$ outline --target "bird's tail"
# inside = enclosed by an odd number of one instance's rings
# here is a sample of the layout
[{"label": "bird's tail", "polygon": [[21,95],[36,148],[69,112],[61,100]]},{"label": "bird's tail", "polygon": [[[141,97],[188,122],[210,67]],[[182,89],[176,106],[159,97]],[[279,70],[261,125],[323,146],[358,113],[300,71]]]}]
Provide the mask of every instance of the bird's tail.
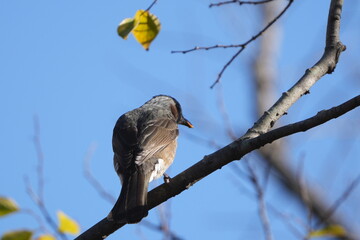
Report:
[{"label": "bird's tail", "polygon": [[126,223],[136,223],[140,222],[142,218],[146,217],[148,214],[147,199],[147,195],[149,180],[144,173],[143,175],[140,171],[136,171],[128,177],[124,177],[121,191],[120,195],[111,211],[107,218],[117,222]]}]

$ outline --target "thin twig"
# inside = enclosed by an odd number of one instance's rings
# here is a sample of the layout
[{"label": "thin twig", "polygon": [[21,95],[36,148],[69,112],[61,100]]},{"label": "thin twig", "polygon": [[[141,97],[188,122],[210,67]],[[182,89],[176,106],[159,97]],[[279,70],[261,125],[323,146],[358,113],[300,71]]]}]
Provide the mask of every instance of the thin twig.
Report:
[{"label": "thin twig", "polygon": [[269,221],[267,214],[265,202],[264,197],[264,193],[262,188],[260,185],[258,178],[255,173],[254,169],[248,161],[245,161],[246,166],[250,174],[250,181],[252,182],[257,193],[258,205],[259,213],[264,232],[266,240],[273,240]]},{"label": "thin twig", "polygon": [[53,219],[45,206],[44,202],[39,197],[33,190],[31,187],[31,185],[28,177],[26,176],[25,175],[24,180],[26,188],[26,191],[30,197],[34,202],[39,209],[46,221],[53,230],[61,239],[66,240],[67,240],[67,237],[62,233],[58,231],[58,228],[56,223]]},{"label": "thin twig", "polygon": [[40,228],[42,232],[49,232],[49,230],[40,215],[39,215],[34,211],[31,209],[24,208],[20,210],[20,213],[22,213],[30,216],[34,218],[37,223],[38,221],[39,227]]},{"label": "thin twig", "polygon": [[210,88],[212,89],[220,80],[222,76],[222,75],[227,68],[237,57],[245,48],[248,44],[254,41],[260,36],[271,26],[284,14],[291,5],[293,2],[293,0],[289,0],[288,4],[285,7],[273,20],[269,22],[267,26],[266,26],[257,34],[244,43],[243,43],[238,52],[236,52],[233,56],[224,66],[218,75],[217,79],[216,80],[211,86]]},{"label": "thin twig", "polygon": [[[250,175],[241,169],[238,165],[239,164],[234,163],[236,164],[231,164],[231,168],[237,175],[238,176],[242,176],[248,179],[252,178],[251,177]],[[244,160],[247,161],[247,160],[244,156]]]},{"label": "thin twig", "polygon": [[170,227],[171,214],[169,210],[169,208],[170,200],[169,202],[161,204],[161,205],[157,207],[159,217],[160,221],[159,230],[164,233],[164,237],[163,239],[167,240],[178,239],[178,237],[174,234],[171,232]]},{"label": "thin twig", "polygon": [[205,47],[199,47],[197,46],[191,49],[185,50],[181,50],[171,51],[171,53],[181,53],[185,54],[191,52],[199,50],[209,50],[219,48],[240,48],[230,59],[223,67],[221,71],[219,73],[215,82],[211,85],[211,89],[219,82],[224,72],[228,67],[239,55],[246,47],[249,44],[254,41],[260,36],[271,26],[284,14],[291,5],[292,4],[294,0],[289,0],[288,4],[285,7],[275,18],[271,21],[260,31],[255,35],[245,42],[241,44],[225,45],[220,45],[218,44],[213,46]]},{"label": "thin twig", "polygon": [[44,201],[44,156],[41,145],[40,136],[40,125],[39,120],[37,115],[35,115],[34,118],[34,135],[33,140],[35,147],[36,150],[38,163],[37,168],[38,192],[37,194],[43,203]]},{"label": "thin twig", "polygon": [[200,143],[215,149],[221,149],[219,148],[223,147],[214,140],[206,139],[202,137],[196,135],[189,132],[183,132],[182,134],[184,135],[190,140],[197,143]]},{"label": "thin twig", "polygon": [[224,45],[216,44],[218,45],[215,45],[207,47],[203,47],[195,46],[194,48],[186,50],[174,50],[170,52],[173,53],[180,53],[184,54],[195,51],[200,50],[210,50],[218,48],[224,48],[222,49],[231,48],[238,48],[245,47],[244,44],[240,44]]},{"label": "thin twig", "polygon": [[303,155],[299,161],[299,164],[297,168],[298,169],[296,173],[296,178],[298,185],[300,197],[305,204],[307,211],[307,222],[306,231],[309,232],[311,231],[311,222],[313,215],[313,208],[312,203],[310,200],[309,194],[309,190],[306,183],[303,172],[304,164],[304,157]]},{"label": "thin twig", "polygon": [[264,189],[263,191],[265,192],[266,188],[268,185],[269,180],[270,176],[270,174],[272,167],[270,164],[266,163],[264,175],[264,180],[262,186],[263,190]]},{"label": "thin twig", "polygon": [[[154,224],[149,221],[143,220],[141,222],[142,226],[143,225],[150,229],[157,231],[161,231],[163,230],[161,225]],[[169,232],[169,235],[168,235],[170,239],[175,240],[182,240],[182,238],[178,237],[178,236],[171,232]]]},{"label": "thin twig", "polygon": [[218,89],[217,99],[218,107],[222,116],[225,128],[225,130],[229,138],[234,141],[235,139],[236,141],[237,137],[235,131],[233,130],[229,115],[227,110],[226,109],[224,99],[223,90],[221,84]]},{"label": "thin twig", "polygon": [[86,179],[87,179],[91,186],[93,186],[96,191],[98,192],[101,197],[109,202],[109,203],[114,204],[114,203],[116,200],[114,196],[104,189],[102,185],[93,175],[91,171],[90,163],[93,155],[95,151],[96,147],[95,143],[94,145],[93,143],[89,148],[84,158],[84,175]]},{"label": "thin twig", "polygon": [[322,224],[324,220],[330,218],[340,206],[347,198],[360,183],[360,173],[351,183],[345,190],[341,196],[337,199],[325,214],[323,218],[323,220],[319,221],[318,224],[315,225],[318,226]]},{"label": "thin twig", "polygon": [[[303,239],[303,234],[294,226],[302,226],[306,227],[305,223],[299,218],[297,218],[288,214],[284,213],[277,209],[270,203],[267,204],[269,210],[278,215],[285,224],[289,226],[290,230],[292,230],[293,234],[300,239]],[[246,173],[241,169],[240,168],[237,163],[234,163],[230,165],[231,169],[235,172],[237,178],[233,178],[231,179],[234,184],[243,195],[245,190],[246,191],[248,196],[253,197],[253,192],[249,189],[245,187],[241,188],[240,189],[239,185],[245,186],[240,182],[237,180],[241,178],[239,177],[244,177],[247,179],[251,179],[251,176],[247,173]],[[265,170],[267,171],[265,174],[265,179],[269,178],[266,176],[268,171],[270,170]],[[245,156],[243,160],[248,161]],[[263,187],[263,191],[265,191],[265,187]],[[263,185],[266,185],[264,181]]]},{"label": "thin twig", "polygon": [[26,187],[26,191],[30,197],[38,207],[41,213],[46,221],[51,227],[54,231],[56,233],[60,236],[61,239],[65,240],[68,238],[64,234],[58,231],[57,225],[55,221],[51,216],[46,208],[45,204],[44,193],[44,156],[41,145],[40,134],[40,126],[38,117],[35,114],[34,119],[34,135],[33,140],[36,150],[38,163],[37,168],[37,173],[38,193],[36,194],[33,190],[30,183],[29,178],[25,175],[24,180]]},{"label": "thin twig", "polygon": [[151,4],[145,11],[146,12],[147,12],[156,4],[157,0],[154,0]]},{"label": "thin twig", "polygon": [[210,87],[211,89],[218,83],[219,83],[222,76],[224,72],[227,68],[237,57],[245,48],[246,47],[241,47],[239,51],[234,55],[233,56],[223,67],[221,71],[220,71],[216,80]]},{"label": "thin twig", "polygon": [[222,2],[215,3],[211,3],[209,6],[209,8],[216,6],[220,6],[228,4],[232,4],[236,3],[240,5],[246,4],[253,5],[263,4],[268,3],[273,1],[275,0],[270,0],[254,1],[248,1],[234,0],[231,0]]},{"label": "thin twig", "polygon": [[164,239],[169,239],[170,235],[170,228],[169,219],[166,213],[165,204],[167,203],[164,203],[157,207],[160,223],[160,230],[163,234],[164,235]]},{"label": "thin twig", "polygon": [[284,213],[280,211],[272,205],[269,202],[268,207],[269,211],[271,211],[275,214],[279,216],[282,221],[287,225],[288,225],[291,230],[291,231],[296,237],[300,239],[304,239],[304,238],[303,234],[294,226],[301,226],[305,228],[306,228],[306,224],[299,218],[287,213]]}]

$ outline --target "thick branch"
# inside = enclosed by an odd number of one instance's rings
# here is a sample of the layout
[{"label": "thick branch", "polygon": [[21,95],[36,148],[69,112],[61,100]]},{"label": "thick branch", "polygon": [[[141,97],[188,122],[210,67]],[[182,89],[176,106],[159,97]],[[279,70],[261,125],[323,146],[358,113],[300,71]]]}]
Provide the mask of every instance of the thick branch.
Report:
[{"label": "thick branch", "polygon": [[[188,189],[195,183],[203,178],[233,161],[241,159],[242,157],[250,152],[276,140],[295,133],[305,131],[322,124],[330,120],[338,117],[359,106],[360,106],[360,94],[352,99],[336,107],[334,107],[328,110],[323,110],[316,115],[308,119],[276,129],[251,139],[238,139],[225,147],[205,157],[200,161],[191,167],[174,177],[169,183],[161,185],[149,192],[148,197],[148,202],[149,210]],[[79,240],[92,239],[92,240],[103,239],[124,225],[116,223],[105,218],[75,239]]]},{"label": "thick branch", "polygon": [[[284,92],[281,98],[267,111],[263,115],[245,135],[244,138],[258,136],[259,134],[266,133],[271,128],[280,117],[287,113],[287,110],[302,96],[308,93],[311,87],[322,77],[326,74],[334,71],[340,55],[342,51],[345,51],[346,47],[339,40],[340,16],[343,0],[332,0],[329,12],[328,21],[328,25],[326,37],[326,45],[324,53],[320,60],[312,67],[306,70],[305,74],[301,78],[295,85],[286,92]],[[333,37],[337,35],[339,37]]]}]

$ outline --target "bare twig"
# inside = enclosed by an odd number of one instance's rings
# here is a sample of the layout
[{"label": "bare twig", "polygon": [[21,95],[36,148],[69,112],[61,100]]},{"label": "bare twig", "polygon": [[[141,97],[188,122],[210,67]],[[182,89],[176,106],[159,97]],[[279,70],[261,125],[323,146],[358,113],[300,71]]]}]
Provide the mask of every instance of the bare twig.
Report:
[{"label": "bare twig", "polygon": [[34,135],[33,140],[35,147],[37,155],[38,163],[37,168],[38,192],[37,194],[41,201],[44,201],[44,156],[41,145],[40,136],[40,125],[39,120],[37,115],[35,115],[34,118]]},{"label": "bare twig", "polygon": [[268,206],[269,211],[270,211],[279,216],[282,221],[288,226],[293,234],[300,239],[304,239],[304,238],[303,234],[294,226],[301,226],[305,228],[307,228],[306,224],[299,218],[287,213],[284,213],[280,211],[269,203]]},{"label": "bare twig", "polygon": [[34,135],[33,140],[36,150],[38,163],[37,168],[37,173],[38,193],[35,193],[32,188],[28,177],[26,175],[24,178],[27,193],[34,202],[39,209],[41,213],[45,220],[53,230],[61,239],[66,240],[66,236],[62,233],[58,231],[57,225],[49,213],[45,205],[44,192],[44,157],[41,145],[40,136],[40,126],[39,121],[37,116],[35,114],[34,119]]},{"label": "bare twig", "polygon": [[[163,225],[154,224],[148,221],[143,221],[145,220],[141,221],[141,224],[149,228],[150,229],[157,231],[163,231],[162,226]],[[173,233],[172,232],[168,232],[169,235],[167,236],[172,240],[180,240],[183,239]]]},{"label": "bare twig", "polygon": [[36,220],[37,223],[38,221],[39,227],[40,228],[42,232],[49,232],[49,231],[45,223],[41,217],[41,216],[36,213],[36,212],[31,209],[24,208],[20,210],[20,213],[22,213],[30,216]]},{"label": "bare twig", "polygon": [[66,240],[67,240],[67,237],[62,233],[58,231],[58,228],[56,223],[51,216],[46,207],[43,201],[39,197],[33,190],[31,187],[30,181],[29,180],[27,176],[26,177],[25,175],[24,180],[26,186],[26,190],[31,199],[33,200],[36,205],[39,209],[46,221],[53,230],[61,239]]},{"label": "bare twig", "polygon": [[[282,212],[275,207],[270,203],[267,204],[268,209],[278,216],[286,225],[288,225],[291,231],[294,235],[300,239],[303,239],[303,234],[294,226],[302,226],[306,227],[305,223],[299,218],[297,218],[293,216]],[[243,185],[237,180],[241,178],[240,177],[248,179],[251,179],[251,176],[247,173],[246,173],[241,169],[240,168],[237,163],[234,163],[230,165],[232,170],[235,172],[236,175],[237,176],[231,179],[239,191],[240,193],[244,194],[244,191],[246,191],[247,195],[253,197],[254,193],[249,189],[245,187],[241,188],[238,186]],[[265,177],[266,180],[267,178],[267,174],[268,170],[266,170]],[[244,157],[243,159],[247,162],[249,160]],[[265,189],[263,186],[263,191],[264,193]]]},{"label": "bare twig", "polygon": [[212,89],[220,80],[223,74],[228,67],[237,57],[245,48],[248,44],[254,41],[260,36],[271,26],[284,14],[291,5],[293,2],[293,0],[289,0],[288,4],[285,7],[273,20],[268,23],[261,31],[246,42],[242,44],[244,46],[241,46],[239,50],[233,56],[223,67],[221,71],[220,71],[216,80],[210,87]]},{"label": "bare twig", "polygon": [[258,205],[259,213],[264,232],[266,240],[273,240],[269,221],[267,214],[265,202],[264,197],[264,192],[261,186],[253,168],[249,162],[245,160],[245,163],[250,174],[250,180],[253,184],[257,194]]},{"label": "bare twig", "polygon": [[222,76],[225,71],[230,65],[238,56],[245,48],[246,47],[241,47],[240,50],[239,50],[232,56],[230,60],[226,63],[218,74],[216,81],[210,86],[211,90],[217,83],[219,83]]},{"label": "bare twig", "polygon": [[170,240],[181,239],[173,233],[172,232],[170,229],[171,212],[169,211],[170,209],[169,207],[170,201],[162,204],[157,207],[157,208],[160,220],[160,225],[158,226],[158,230],[162,232],[163,232],[164,238],[166,240]]},{"label": "bare twig", "polygon": [[[243,175],[245,175],[246,179],[250,179],[249,178],[246,173],[244,174],[242,170],[238,167],[236,163],[234,163],[230,165],[232,170],[235,172],[236,176],[231,176],[230,180],[239,191],[242,195],[243,194],[246,192],[245,196],[246,194],[253,197],[253,191],[251,190],[243,184],[240,180]],[[241,175],[237,172],[240,171],[241,173]]]},{"label": "bare twig", "polygon": [[215,45],[207,47],[203,47],[195,46],[194,48],[186,50],[174,50],[170,52],[173,53],[180,53],[184,54],[195,51],[200,50],[210,50],[218,48],[226,49],[229,48],[243,48],[245,47],[244,44],[240,44],[226,45],[222,45],[216,44],[218,45]]},{"label": "bare twig", "polygon": [[210,8],[216,6],[220,6],[228,4],[232,4],[236,3],[240,5],[246,4],[251,5],[255,5],[268,3],[273,1],[275,0],[270,0],[254,1],[249,1],[233,0],[228,0],[230,1],[226,1],[215,3],[211,3],[209,6]]},{"label": "bare twig", "polygon": [[195,47],[191,49],[187,50],[177,51],[171,51],[171,53],[183,53],[183,54],[198,50],[209,50],[217,48],[240,48],[230,59],[223,67],[219,73],[216,80],[210,87],[212,89],[220,80],[224,72],[246,47],[249,44],[254,41],[260,36],[271,26],[284,14],[291,5],[292,4],[294,0],[289,0],[288,4],[285,7],[275,18],[271,21],[260,31],[255,35],[252,37],[247,41],[241,44],[231,45],[216,45],[208,47]]},{"label": "bare twig", "polygon": [[268,186],[269,178],[270,178],[271,166],[272,165],[268,164],[265,167],[264,178],[263,182],[262,187],[264,190],[262,191],[265,191],[267,186]]},{"label": "bare twig", "polygon": [[154,0],[151,4],[145,11],[146,12],[150,11],[151,8],[156,4],[157,0]]},{"label": "bare twig", "polygon": [[[251,176],[240,168],[238,165],[239,164],[233,164],[232,163],[231,168],[237,175],[237,176],[241,176],[246,178],[249,179],[251,178]],[[243,159],[246,160],[248,159]]]},{"label": "bare twig", "polygon": [[[297,171],[295,179],[298,184],[298,190],[301,199],[305,204],[307,208],[307,222],[306,231],[309,232],[311,231],[311,221],[313,214],[313,207],[317,207],[316,210],[320,212],[323,210],[318,208],[320,207],[314,206],[311,200],[310,199],[308,186],[306,183],[303,171],[304,160],[303,157],[299,160],[299,166],[297,167]],[[288,184],[292,184],[290,180]],[[319,202],[316,204],[320,206]],[[325,204],[321,204],[322,207]]]},{"label": "bare twig", "polygon": [[90,163],[93,155],[96,148],[96,144],[92,144],[89,148],[85,156],[84,161],[84,176],[99,194],[99,195],[110,203],[112,204],[116,201],[115,197],[105,190],[101,184],[93,175],[91,171]]},{"label": "bare twig", "polygon": [[[325,214],[323,219],[327,219],[331,217],[340,206],[347,198],[360,183],[360,175],[358,175],[345,190],[341,195],[333,204],[329,209],[326,214]],[[317,226],[323,223],[325,221],[323,220],[318,222]]]},{"label": "bare twig", "polygon": [[184,132],[182,134],[189,138],[191,141],[198,142],[202,143],[212,148],[216,149],[220,149],[222,146],[217,143],[214,140],[206,139],[202,137],[196,135],[189,132]]},{"label": "bare twig", "polygon": [[234,131],[232,127],[232,125],[230,121],[230,118],[225,106],[224,98],[222,86],[219,83],[218,93],[217,97],[218,107],[222,116],[226,132],[230,139],[234,141],[235,140],[237,139],[236,133]]}]

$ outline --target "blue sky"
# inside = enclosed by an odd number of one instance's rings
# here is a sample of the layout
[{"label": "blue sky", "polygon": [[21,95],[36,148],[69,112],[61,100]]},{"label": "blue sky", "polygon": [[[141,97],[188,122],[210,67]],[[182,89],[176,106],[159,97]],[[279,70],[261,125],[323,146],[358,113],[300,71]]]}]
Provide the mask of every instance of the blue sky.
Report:
[{"label": "blue sky", "polygon": [[[106,215],[112,206],[100,196],[83,176],[83,159],[91,146],[96,146],[90,162],[93,173],[106,190],[116,197],[120,190],[120,183],[113,169],[111,141],[113,126],[120,115],[141,105],[156,94],[167,94],[175,97],[182,104],[184,115],[195,125],[194,129],[180,128],[178,152],[173,166],[169,171],[170,176],[177,174],[216,149],[208,145],[200,143],[189,134],[213,141],[222,146],[230,142],[225,132],[221,115],[217,103],[218,88],[209,89],[222,67],[233,54],[232,49],[197,52],[186,54],[170,54],[171,50],[182,50],[194,47],[244,42],[261,28],[255,6],[227,6],[209,9],[209,1],[159,1],[151,10],[162,23],[162,30],[147,52],[130,36],[126,42],[116,35],[116,27],[122,19],[133,16],[137,10],[147,8],[152,1],[40,1],[0,0],[0,104],[1,108],[0,133],[0,195],[12,197],[21,207],[36,209],[26,192],[23,177],[28,176],[35,190],[37,158],[33,140],[35,115],[40,125],[40,138],[45,161],[44,167],[45,183],[45,203],[54,218],[57,210],[62,210],[78,221],[84,231]],[[251,193],[238,191],[234,183],[235,176],[229,167],[225,167],[170,201],[171,230],[184,239],[261,239],[263,235],[257,211],[256,199]],[[304,156],[306,174],[311,182],[327,193],[331,203],[359,173],[360,163],[356,160],[360,154],[359,125],[359,109],[315,130],[289,138],[289,151],[296,167],[296,160]],[[281,45],[278,56],[278,96],[296,82],[308,67],[315,63],[322,54],[329,1],[296,1],[281,21]],[[313,87],[310,94],[296,103],[281,124],[301,120],[359,94],[359,74],[360,32],[357,26],[360,19],[360,4],[346,1],[343,12],[342,40],[348,47],[341,57],[335,73],[325,77]],[[222,89],[231,122],[239,136],[254,123],[253,87],[250,83],[250,60],[256,53],[252,43],[223,75]],[[272,181],[266,196],[268,201],[299,217],[307,216],[297,202]],[[131,225],[123,228],[107,239],[161,239],[161,235],[142,226]],[[34,229],[39,225],[28,215],[13,215],[0,220],[0,234],[7,230],[22,228]],[[349,220],[360,214],[360,206],[355,207],[360,195],[359,189],[351,195],[342,209]],[[274,235],[278,239],[296,239],[277,217],[271,217]],[[159,217],[157,211],[152,211],[147,219],[157,224]],[[346,154],[342,151],[330,152],[335,148],[347,146]],[[242,180],[243,188],[251,189],[251,185]],[[354,222],[359,229],[360,219],[355,218]]]}]

